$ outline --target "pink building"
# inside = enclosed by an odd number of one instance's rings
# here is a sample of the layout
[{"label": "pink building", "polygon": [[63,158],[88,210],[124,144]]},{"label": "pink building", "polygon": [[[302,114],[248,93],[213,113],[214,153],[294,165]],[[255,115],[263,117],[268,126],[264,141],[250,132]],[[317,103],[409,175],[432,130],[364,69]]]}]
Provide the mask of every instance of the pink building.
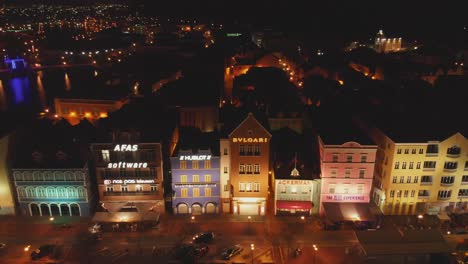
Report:
[{"label": "pink building", "polygon": [[325,129],[320,131],[319,142],[321,169],[321,188],[320,215],[325,215],[332,220],[341,221],[352,220],[350,221],[370,220],[365,218],[370,217],[369,208],[370,195],[374,173],[374,169],[377,147],[371,140],[358,130],[354,130],[347,126],[340,129],[333,129],[325,133]]}]

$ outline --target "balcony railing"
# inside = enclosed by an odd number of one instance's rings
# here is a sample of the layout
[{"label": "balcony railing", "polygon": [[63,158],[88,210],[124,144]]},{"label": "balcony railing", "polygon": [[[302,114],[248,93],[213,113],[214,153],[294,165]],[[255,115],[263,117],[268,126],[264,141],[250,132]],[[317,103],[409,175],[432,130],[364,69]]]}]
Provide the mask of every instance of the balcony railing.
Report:
[{"label": "balcony railing", "polygon": [[446,197],[444,196],[445,197],[438,196],[438,200],[447,200],[451,198],[451,196]]},{"label": "balcony railing", "polygon": [[444,171],[447,172],[455,172],[457,169],[456,165],[455,167],[450,166],[452,167],[444,167]]},{"label": "balcony railing", "polygon": [[158,195],[161,193],[158,191],[138,191],[140,192],[134,191],[117,191],[109,192],[107,191],[103,193],[105,197],[106,196],[128,196],[153,195]]},{"label": "balcony railing", "polygon": [[434,183],[431,181],[427,181],[429,182],[421,182],[420,185],[431,185]]},{"label": "balcony railing", "polygon": [[425,199],[429,197],[431,195],[427,194],[420,194],[419,196],[418,194],[418,199]]},{"label": "balcony railing", "polygon": [[441,181],[440,186],[451,186],[455,183],[451,182],[453,183],[447,182],[442,182]]}]

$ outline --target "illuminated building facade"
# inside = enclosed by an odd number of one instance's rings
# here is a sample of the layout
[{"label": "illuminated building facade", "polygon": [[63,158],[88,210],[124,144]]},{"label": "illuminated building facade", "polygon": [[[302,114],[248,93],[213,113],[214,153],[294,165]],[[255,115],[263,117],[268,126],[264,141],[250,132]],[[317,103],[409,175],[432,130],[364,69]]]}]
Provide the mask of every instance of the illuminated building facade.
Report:
[{"label": "illuminated building facade", "polygon": [[248,215],[265,215],[269,186],[268,180],[269,176],[270,145],[271,135],[255,118],[250,112],[247,117],[240,124],[240,125],[229,134],[230,168],[229,180],[231,195],[231,208],[233,214]]},{"label": "illuminated building facade", "polygon": [[231,211],[230,190],[230,186],[229,182],[231,169],[230,168],[230,143],[229,139],[220,139],[220,184],[221,188],[220,193],[221,197],[222,209],[221,207],[223,213],[230,213]]},{"label": "illuminated building facade", "polygon": [[220,212],[220,158],[212,155],[211,150],[199,150],[195,152],[188,150],[179,150],[177,157],[171,157],[172,186],[173,192],[172,205],[174,214],[212,214]]},{"label": "illuminated building facade", "polygon": [[372,198],[385,214],[419,214],[423,213],[434,214],[446,212],[466,211],[468,197],[468,140],[463,134],[457,133],[441,141],[411,142],[400,138],[398,142],[379,129],[373,129],[372,134],[379,146],[377,171]]},{"label": "illuminated building facade", "polygon": [[92,144],[92,150],[100,203],[101,209],[111,213],[119,212],[127,210],[140,215],[137,219],[142,219],[143,215],[148,212],[164,213],[164,204],[162,183],[163,181],[163,165],[161,143],[141,143],[137,142],[138,136],[129,132],[115,132],[111,143],[96,143]]},{"label": "illuminated building facade", "polygon": [[383,30],[379,30],[375,39],[374,49],[378,52],[380,53],[397,52],[402,50],[402,38],[387,38],[383,32]]},{"label": "illuminated building facade", "polygon": [[128,103],[128,99],[116,100],[106,100],[84,99],[58,98],[54,98],[55,113],[57,118],[64,118],[73,125],[79,123],[83,119],[87,119],[92,122],[97,120],[101,118],[107,118],[109,113],[119,110],[122,106]]},{"label": "illuminated building facade", "polygon": [[274,188],[275,192],[274,199],[274,211],[275,215],[311,215],[318,212],[319,197],[320,191],[320,179],[312,180],[312,175],[306,176],[301,174],[300,170],[304,172],[300,167],[299,171],[295,166],[289,174],[284,175],[281,168],[275,169],[275,174],[276,178],[274,182],[275,186]]},{"label": "illuminated building facade", "polygon": [[88,169],[88,163],[87,159],[82,152],[78,150],[76,146],[72,146],[57,148],[51,148],[50,145],[43,145],[42,147],[34,148],[33,151],[23,151],[16,155],[12,162],[12,178],[16,192],[16,198],[18,202],[20,214],[31,216],[90,216],[94,205],[94,199]]},{"label": "illuminated building facade", "polygon": [[10,136],[4,136],[0,138],[0,215],[15,215],[15,202],[13,198],[12,185],[9,177],[8,156],[9,151],[8,150]]},{"label": "illuminated building facade", "polygon": [[[374,174],[376,153],[377,153],[377,146],[373,144],[363,144],[353,141],[344,142],[342,145],[326,144],[321,137],[319,137],[321,160],[322,183],[321,194],[320,214],[325,214],[325,207],[327,203],[358,203],[369,204]],[[343,216],[351,221],[354,216]]]}]

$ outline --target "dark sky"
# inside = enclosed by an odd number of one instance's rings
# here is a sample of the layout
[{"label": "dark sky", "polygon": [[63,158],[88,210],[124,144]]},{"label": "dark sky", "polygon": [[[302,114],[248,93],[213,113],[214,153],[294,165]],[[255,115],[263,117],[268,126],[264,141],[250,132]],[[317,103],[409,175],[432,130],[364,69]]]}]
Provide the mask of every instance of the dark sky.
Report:
[{"label": "dark sky", "polygon": [[[349,35],[367,36],[374,35],[380,27],[390,36],[415,38],[436,37],[443,38],[463,29],[464,26],[468,24],[465,9],[460,6],[460,1],[455,0],[437,1],[392,0],[388,1],[350,0],[339,1],[335,0],[325,0],[321,1],[309,0],[210,0],[108,0],[105,2],[114,2],[127,3],[135,6],[144,5],[143,9],[150,14],[160,15],[200,17],[225,20],[224,23],[228,23],[238,19],[242,22],[248,21],[259,25],[271,26],[292,31],[310,32],[311,35],[316,34],[330,36],[337,34],[345,38]],[[34,2],[84,4],[95,4],[97,0],[3,0],[9,3],[29,3]]]}]

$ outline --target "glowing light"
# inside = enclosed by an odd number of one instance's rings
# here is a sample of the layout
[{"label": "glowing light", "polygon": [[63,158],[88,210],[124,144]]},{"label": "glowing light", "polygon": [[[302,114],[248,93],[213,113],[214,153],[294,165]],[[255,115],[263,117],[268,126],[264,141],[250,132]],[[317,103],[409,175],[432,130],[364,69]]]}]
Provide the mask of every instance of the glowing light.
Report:
[{"label": "glowing light", "polygon": [[423,215],[421,214],[419,214],[418,217],[418,219],[423,219]]},{"label": "glowing light", "polygon": [[27,245],[24,249],[25,252],[28,252],[31,246],[32,245]]},{"label": "glowing light", "polygon": [[68,114],[72,117],[75,117],[76,116],[76,112],[70,112],[70,114]]},{"label": "glowing light", "polygon": [[100,118],[107,118],[108,116],[108,114],[103,112],[104,113],[100,113],[99,117],[100,115]]},{"label": "glowing light", "polygon": [[340,85],[344,85],[344,81],[340,80],[338,80],[338,81]]},{"label": "glowing light", "polygon": [[49,219],[50,221],[54,221],[54,217],[50,217]]},{"label": "glowing light", "polygon": [[86,112],[85,115],[85,117],[89,117],[87,118],[91,117],[91,113],[90,112]]}]

